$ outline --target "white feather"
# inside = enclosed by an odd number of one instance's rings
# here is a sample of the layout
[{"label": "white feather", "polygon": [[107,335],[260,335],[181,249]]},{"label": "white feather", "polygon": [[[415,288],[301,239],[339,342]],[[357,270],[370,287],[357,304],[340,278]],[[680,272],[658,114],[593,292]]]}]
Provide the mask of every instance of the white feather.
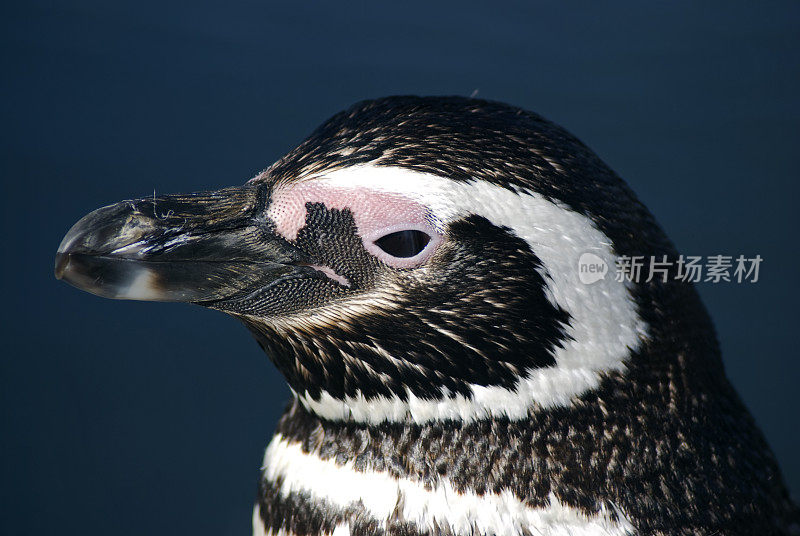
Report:
[{"label": "white feather", "polygon": [[266,529],[260,515],[260,508],[257,503],[254,507],[252,517],[252,536],[266,536]]}]

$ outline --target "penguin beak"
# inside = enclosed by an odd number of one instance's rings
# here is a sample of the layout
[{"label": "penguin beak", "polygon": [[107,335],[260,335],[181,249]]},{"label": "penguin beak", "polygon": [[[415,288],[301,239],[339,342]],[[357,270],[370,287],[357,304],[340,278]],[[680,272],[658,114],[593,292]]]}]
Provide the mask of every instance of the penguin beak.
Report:
[{"label": "penguin beak", "polygon": [[291,277],[298,270],[299,254],[295,248],[272,232],[262,215],[266,198],[266,187],[247,185],[210,192],[147,198],[122,202],[91,212],[72,227],[59,246],[55,262],[55,276],[80,289],[108,298],[156,301],[207,302],[234,298],[268,286],[283,278]]}]

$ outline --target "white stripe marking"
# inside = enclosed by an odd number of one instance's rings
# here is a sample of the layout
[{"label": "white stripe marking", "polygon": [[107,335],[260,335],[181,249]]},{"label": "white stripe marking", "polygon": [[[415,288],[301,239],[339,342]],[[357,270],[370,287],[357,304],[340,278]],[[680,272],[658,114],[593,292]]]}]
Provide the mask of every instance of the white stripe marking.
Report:
[{"label": "white stripe marking", "polygon": [[618,520],[612,520],[609,511],[605,510],[596,516],[588,516],[578,510],[562,504],[551,493],[549,506],[538,508],[528,507],[508,490],[498,494],[487,493],[482,496],[472,492],[459,493],[447,479],[441,479],[433,489],[427,489],[420,483],[408,478],[395,478],[386,472],[354,470],[352,461],[340,466],[331,460],[323,460],[312,454],[304,453],[299,443],[289,442],[277,433],[266,450],[264,461],[264,477],[271,482],[280,482],[280,494],[285,497],[293,492],[306,494],[315,500],[323,500],[342,509],[359,502],[366,512],[385,526],[390,518],[413,523],[421,530],[435,531],[437,527],[447,526],[457,535],[473,535],[516,536],[527,532],[543,536],[619,536],[632,533],[635,528],[617,511]]},{"label": "white stripe marking", "polygon": [[260,508],[257,503],[254,507],[252,517],[252,536],[266,536],[266,531],[263,520],[261,519],[260,512]]}]

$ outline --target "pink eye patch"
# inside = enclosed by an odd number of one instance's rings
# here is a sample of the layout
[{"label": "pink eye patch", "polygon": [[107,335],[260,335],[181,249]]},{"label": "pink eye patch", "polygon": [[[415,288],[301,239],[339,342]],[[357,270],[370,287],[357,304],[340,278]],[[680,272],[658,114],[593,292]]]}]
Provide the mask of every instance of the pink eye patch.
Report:
[{"label": "pink eye patch", "polygon": [[322,182],[315,181],[291,185],[273,192],[267,212],[268,218],[273,221],[279,234],[288,240],[295,240],[299,231],[306,225],[306,203],[322,203],[329,209],[349,209],[353,215],[357,229],[366,249],[387,265],[397,268],[410,268],[421,265],[431,255],[442,238],[431,223],[425,206],[399,194],[383,192],[361,187],[346,188],[329,186]]}]

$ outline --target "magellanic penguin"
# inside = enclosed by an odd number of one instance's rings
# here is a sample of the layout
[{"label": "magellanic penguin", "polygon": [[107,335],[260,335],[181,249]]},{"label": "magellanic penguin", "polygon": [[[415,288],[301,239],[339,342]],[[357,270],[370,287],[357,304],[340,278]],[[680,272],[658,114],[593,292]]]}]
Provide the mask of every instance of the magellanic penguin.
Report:
[{"label": "magellanic penguin", "polygon": [[591,284],[581,283],[577,261],[588,252],[612,269],[624,255],[676,259],[676,250],[650,214],[621,179],[575,137],[537,115],[505,104],[465,98],[390,97],[361,103],[332,117],[292,152],[242,186],[204,193],[143,198],[102,208],[81,219],[65,237],[57,253],[56,276],[86,291],[112,298],[194,302],[242,320],[288,381],[294,395],[266,452],[253,519],[256,535],[624,535],[760,535],[793,533],[799,518],[769,447],[726,378],[712,324],[692,285],[677,278],[604,277]]}]

